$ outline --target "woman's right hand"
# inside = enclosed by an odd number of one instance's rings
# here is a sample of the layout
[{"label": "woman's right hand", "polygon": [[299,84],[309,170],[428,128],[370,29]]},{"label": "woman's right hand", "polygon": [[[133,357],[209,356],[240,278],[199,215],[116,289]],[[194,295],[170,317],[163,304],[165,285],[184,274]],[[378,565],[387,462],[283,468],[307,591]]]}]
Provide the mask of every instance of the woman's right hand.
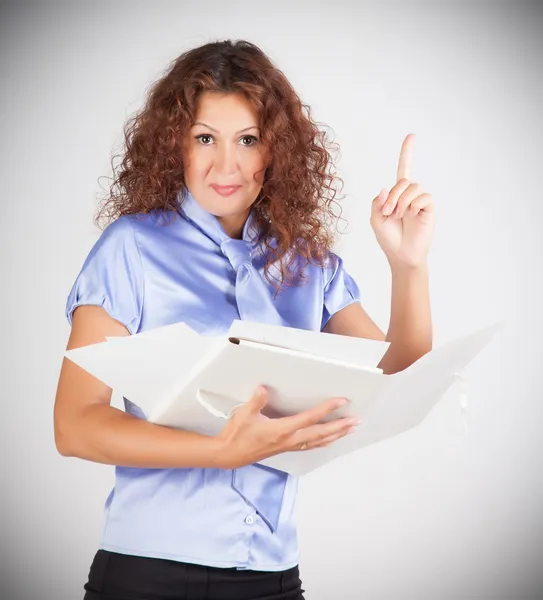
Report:
[{"label": "woman's right hand", "polygon": [[217,437],[223,450],[223,468],[233,469],[257,462],[274,455],[289,451],[296,451],[326,446],[349,433],[360,421],[356,418],[340,418],[324,423],[318,422],[346,403],[346,399],[336,398],[327,400],[315,407],[292,416],[276,418],[269,418],[260,413],[268,399],[268,390],[263,386],[259,386],[249,401],[237,408]]}]

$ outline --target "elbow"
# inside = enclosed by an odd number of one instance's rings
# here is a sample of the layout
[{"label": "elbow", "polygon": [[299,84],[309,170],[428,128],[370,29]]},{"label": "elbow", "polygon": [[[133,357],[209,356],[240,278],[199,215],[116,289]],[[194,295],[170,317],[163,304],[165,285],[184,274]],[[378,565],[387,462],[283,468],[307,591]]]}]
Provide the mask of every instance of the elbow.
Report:
[{"label": "elbow", "polygon": [[66,433],[69,428],[66,424],[62,422],[56,417],[54,424],[54,440],[56,449],[58,453],[62,456],[67,457],[71,457],[75,456],[72,446],[71,437]]},{"label": "elbow", "polygon": [[73,456],[68,442],[65,437],[60,435],[55,432],[54,441],[55,439],[55,446],[57,451],[60,455],[64,457],[68,457]]}]

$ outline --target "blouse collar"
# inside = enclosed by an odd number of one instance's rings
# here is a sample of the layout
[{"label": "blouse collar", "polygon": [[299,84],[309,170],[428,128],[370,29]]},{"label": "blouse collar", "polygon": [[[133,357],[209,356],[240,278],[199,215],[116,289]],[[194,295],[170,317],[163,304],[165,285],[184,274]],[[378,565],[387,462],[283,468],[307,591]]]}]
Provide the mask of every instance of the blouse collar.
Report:
[{"label": "blouse collar", "polygon": [[[178,193],[177,199],[180,211],[197,226],[202,230],[202,232],[212,239],[219,245],[227,239],[232,239],[226,232],[217,217],[206,210],[199,204],[187,188],[183,188]],[[246,242],[248,246],[254,246],[258,238],[258,231],[256,223],[256,216],[254,207],[252,207],[246,220],[242,230],[242,240]]]}]

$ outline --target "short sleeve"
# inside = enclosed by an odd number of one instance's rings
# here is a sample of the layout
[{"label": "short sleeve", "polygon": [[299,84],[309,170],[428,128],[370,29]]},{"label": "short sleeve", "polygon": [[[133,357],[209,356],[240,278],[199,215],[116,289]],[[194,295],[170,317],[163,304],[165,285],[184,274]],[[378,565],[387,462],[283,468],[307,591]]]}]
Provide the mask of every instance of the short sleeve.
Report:
[{"label": "short sleeve", "polygon": [[324,291],[323,312],[321,326],[321,331],[334,314],[350,304],[361,301],[361,294],[358,286],[354,279],[349,275],[344,266],[342,258],[330,251],[328,263],[323,267],[324,277]]},{"label": "short sleeve", "polygon": [[71,326],[74,309],[82,305],[94,305],[103,307],[111,317],[125,325],[131,334],[136,333],[140,324],[143,302],[143,269],[133,226],[128,216],[121,216],[106,227],[90,251],[69,293],[66,304],[66,317]]}]

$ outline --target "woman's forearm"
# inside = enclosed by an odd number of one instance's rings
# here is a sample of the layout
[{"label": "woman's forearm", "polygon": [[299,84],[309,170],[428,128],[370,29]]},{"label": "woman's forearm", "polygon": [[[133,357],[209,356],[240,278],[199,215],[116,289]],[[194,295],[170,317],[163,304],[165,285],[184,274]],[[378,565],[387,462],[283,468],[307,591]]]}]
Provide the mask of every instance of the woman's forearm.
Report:
[{"label": "woman's forearm", "polygon": [[391,344],[378,366],[387,374],[398,372],[406,368],[432,349],[433,333],[429,293],[429,282],[428,265],[417,267],[392,267],[391,315],[386,340]]},{"label": "woman's forearm", "polygon": [[94,404],[83,409],[79,415],[66,425],[67,432],[61,437],[64,441],[58,444],[58,450],[64,456],[76,457],[100,463],[122,466],[145,468],[187,468],[191,467],[212,468],[221,468],[224,453],[217,438],[196,433],[157,425],[126,413],[107,404]]}]

